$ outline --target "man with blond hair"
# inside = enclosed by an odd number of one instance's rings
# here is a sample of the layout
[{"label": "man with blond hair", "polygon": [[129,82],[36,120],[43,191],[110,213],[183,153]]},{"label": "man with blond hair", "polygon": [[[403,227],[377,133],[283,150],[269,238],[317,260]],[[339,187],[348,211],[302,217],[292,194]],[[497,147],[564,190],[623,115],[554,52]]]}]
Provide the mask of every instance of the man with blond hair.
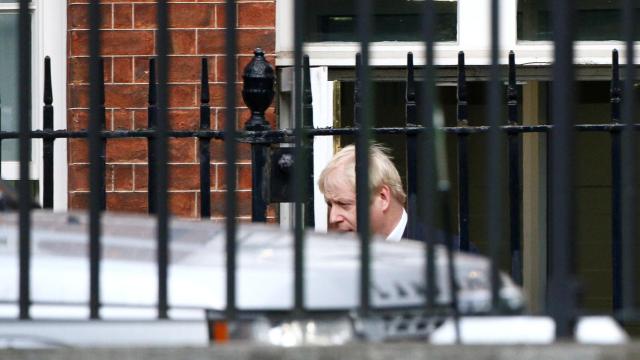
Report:
[{"label": "man with blond hair", "polygon": [[[371,232],[391,241],[399,241],[404,235],[408,217],[404,207],[406,196],[399,173],[388,155],[388,150],[377,144],[372,144],[369,149],[369,179],[370,201],[370,220]],[[328,206],[328,215],[329,229],[339,231],[357,231],[356,210],[356,202],[355,145],[349,145],[338,151],[319,176],[318,186]]]}]

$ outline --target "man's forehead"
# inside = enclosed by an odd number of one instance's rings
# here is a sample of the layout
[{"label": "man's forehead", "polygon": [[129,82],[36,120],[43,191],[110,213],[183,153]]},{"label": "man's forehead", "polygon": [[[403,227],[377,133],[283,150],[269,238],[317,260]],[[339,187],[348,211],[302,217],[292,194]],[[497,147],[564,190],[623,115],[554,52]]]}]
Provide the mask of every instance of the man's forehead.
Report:
[{"label": "man's forehead", "polygon": [[330,199],[348,199],[355,198],[355,191],[349,182],[343,178],[337,177],[329,177],[325,184],[324,194],[325,198]]}]

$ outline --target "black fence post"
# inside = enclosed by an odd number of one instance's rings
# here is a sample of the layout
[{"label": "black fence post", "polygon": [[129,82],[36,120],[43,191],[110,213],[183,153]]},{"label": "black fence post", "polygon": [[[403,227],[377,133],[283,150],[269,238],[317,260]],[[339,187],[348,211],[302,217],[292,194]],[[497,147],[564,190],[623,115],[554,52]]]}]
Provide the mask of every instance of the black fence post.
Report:
[{"label": "black fence post", "polygon": [[[43,140],[43,208],[49,209],[53,208],[53,171],[54,141],[53,137],[46,136]],[[43,129],[45,132],[49,131],[53,131],[53,125],[54,115],[52,103],[53,101],[52,94],[51,71],[51,60],[48,55],[45,59],[44,99],[43,112]]]},{"label": "black fence post", "polygon": [[31,141],[30,134],[31,120],[30,113],[31,101],[30,97],[31,91],[31,20],[28,0],[19,0],[18,36],[19,40],[19,89],[18,93],[19,109],[19,181],[18,185],[19,205],[19,319],[30,319],[31,294],[30,287],[31,281],[30,270],[31,256],[31,199],[29,165],[31,150]]},{"label": "black fence post", "polygon": [[151,175],[156,166],[155,139],[155,131],[157,124],[157,101],[156,78],[156,69],[155,58],[150,58],[149,63],[148,106],[147,109],[147,128],[152,131],[152,132],[147,141],[147,154],[148,160],[147,169],[148,211],[151,215],[156,213],[156,187],[154,177]]},{"label": "black fence post", "polygon": [[[468,155],[468,134],[464,133],[457,133],[458,161],[458,190],[459,194],[458,199],[460,247],[461,251],[469,251],[469,184]],[[462,50],[458,54],[457,104],[457,126],[468,126],[468,108],[465,61],[465,56]]]},{"label": "black fence post", "polygon": [[104,138],[101,137],[101,133],[104,129],[104,69],[103,60],[100,56],[100,41],[99,28],[101,20],[100,6],[99,1],[92,0],[89,7],[90,29],[89,33],[90,53],[90,111],[88,135],[89,144],[90,172],[89,233],[90,275],[90,298],[89,303],[91,319],[98,319],[100,306],[100,277],[102,250],[101,245],[102,226],[101,221],[101,212],[105,208],[104,163]]},{"label": "black fence post", "polygon": [[[306,169],[307,175],[306,199],[306,203],[304,211],[305,225],[310,227],[314,227],[314,192],[313,143],[313,136],[307,136],[305,133],[303,147],[304,145],[303,158],[307,158]],[[303,104],[302,108],[303,120],[303,127],[304,131],[313,129],[313,100],[311,86],[309,56],[304,54],[303,61],[303,72],[304,76],[303,87]]]},{"label": "black fence post", "polygon": [[[417,196],[417,175],[418,171],[417,166],[417,134],[408,134],[406,138],[407,183],[407,212],[408,216],[407,229],[407,237],[411,239],[417,238],[417,222],[418,218],[417,207],[418,203]],[[415,127],[417,123],[416,89],[415,85],[413,55],[410,51],[407,55],[407,76],[405,94],[405,105],[406,127]]]},{"label": "black fence post", "polygon": [[[274,88],[275,76],[273,67],[267,61],[264,56],[264,52],[259,48],[254,51],[254,57],[250,63],[245,67],[243,74],[243,85],[242,96],[245,103],[251,111],[251,117],[245,122],[245,130],[250,131],[263,131],[270,130],[271,128],[265,117],[265,112],[271,104],[275,93]],[[266,165],[269,147],[268,143],[258,140],[251,140],[252,166],[252,221],[257,222],[265,222],[267,205],[263,190],[265,187],[264,169]],[[235,119],[226,119],[226,121],[235,121]]]},{"label": "black fence post", "polygon": [[[611,221],[612,241],[611,245],[612,277],[612,305],[613,311],[619,311],[622,307],[622,270],[621,266],[622,248],[622,228],[621,205],[621,189],[622,185],[621,180],[621,133],[619,129],[613,128],[611,132],[611,165],[612,187],[612,208]],[[610,93],[611,111],[611,122],[619,125],[621,118],[620,114],[621,94],[619,71],[619,58],[618,51],[614,49],[612,52],[612,73]]]},{"label": "black fence post", "polygon": [[[198,140],[200,169],[200,216],[205,219],[209,219],[211,215],[210,182],[210,147],[211,137],[201,136]],[[201,79],[201,94],[200,117],[200,130],[210,130],[210,107],[209,103],[210,99],[209,93],[208,74],[208,63],[207,58],[202,58]]]},{"label": "black fence post", "polygon": [[[0,180],[2,177],[2,165],[1,167],[2,161],[2,139],[0,136]],[[0,96],[0,132],[2,132],[2,104],[1,93]]]},{"label": "black fence post", "polygon": [[[515,132],[508,132],[509,192],[511,260],[511,274],[514,281],[521,286],[523,279],[522,270],[521,229],[521,194],[520,159],[521,135]],[[515,55],[512,50],[509,54],[509,69],[507,93],[508,119],[509,125],[514,126],[518,126],[518,94],[516,80],[516,74]]]}]

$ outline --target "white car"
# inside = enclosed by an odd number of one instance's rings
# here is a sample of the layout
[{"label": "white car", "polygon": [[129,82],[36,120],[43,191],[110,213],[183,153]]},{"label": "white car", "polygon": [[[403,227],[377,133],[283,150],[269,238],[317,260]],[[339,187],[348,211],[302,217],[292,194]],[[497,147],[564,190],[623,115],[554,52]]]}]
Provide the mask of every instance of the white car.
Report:
[{"label": "white car", "polygon": [[[375,238],[371,245],[371,304],[374,309],[394,309],[386,312],[374,312],[364,319],[357,312],[359,303],[360,243],[355,234],[345,234],[305,232],[304,298],[306,310],[331,310],[351,314],[348,320],[340,319],[331,323],[340,325],[349,335],[380,339],[428,334],[443,318],[424,311],[425,267],[424,244],[416,241],[386,242]],[[88,217],[85,212],[57,213],[40,210],[32,212],[31,287],[33,319],[87,319],[89,294]],[[156,315],[157,281],[155,218],[141,214],[103,214],[102,256],[100,277],[101,317],[107,320],[153,319]],[[170,263],[168,271],[168,297],[171,319],[204,321],[206,309],[211,318],[225,309],[226,289],[225,276],[225,228],[223,223],[199,220],[170,219]],[[274,225],[258,224],[237,224],[237,307],[241,310],[255,310],[262,315],[249,322],[254,338],[277,344],[273,338],[256,335],[262,329],[273,336],[276,326],[282,335],[286,321],[269,316],[293,307],[293,233]],[[489,278],[489,262],[485,257],[455,252],[455,276],[458,286],[458,311],[464,314],[487,313],[491,306],[491,292]],[[18,214],[0,212],[0,322],[18,317]],[[451,301],[446,248],[437,245],[435,254],[437,274],[437,305],[446,310]],[[518,312],[525,307],[522,292],[506,275],[500,274],[500,303],[503,310]],[[309,321],[319,325],[314,319],[306,317],[302,332],[309,331]]]}]

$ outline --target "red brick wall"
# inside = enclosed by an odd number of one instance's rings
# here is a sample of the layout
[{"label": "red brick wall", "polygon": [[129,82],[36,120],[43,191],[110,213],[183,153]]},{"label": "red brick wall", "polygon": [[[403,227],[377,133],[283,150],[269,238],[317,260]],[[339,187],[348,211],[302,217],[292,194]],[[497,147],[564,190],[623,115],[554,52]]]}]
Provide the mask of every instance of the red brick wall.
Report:
[{"label": "red brick wall", "polygon": [[[224,129],[224,51],[224,29],[225,17],[224,0],[170,1],[169,9],[170,13],[169,125],[171,129],[197,129],[199,125],[200,63],[202,56],[209,59],[209,76],[211,96],[211,126],[215,129]],[[148,59],[156,53],[155,34],[155,0],[102,0],[102,54],[105,59],[106,128],[112,130],[145,129],[147,122],[147,109]],[[107,210],[146,212],[147,208],[147,147],[145,139],[109,139],[106,149],[107,165],[106,174]],[[88,118],[88,0],[68,0],[68,128],[73,130],[86,129]],[[255,47],[262,47],[272,63],[275,50],[275,0],[240,0],[237,5],[238,51],[238,75],[236,82],[240,91],[242,69],[251,58]],[[197,161],[197,140],[189,138],[169,140],[170,177],[169,182],[169,202],[172,213],[181,216],[197,216],[199,212],[199,169]],[[86,208],[88,203],[88,146],[84,139],[70,139],[69,144],[69,208]],[[214,140],[212,144],[211,181],[213,218],[222,218],[224,213],[224,175],[225,167],[222,141]],[[251,210],[251,180],[249,147],[242,143],[238,148],[238,208],[240,217],[249,218]],[[249,115],[238,91],[239,111],[238,126],[242,127]],[[268,111],[268,119],[274,124],[275,116],[273,108]],[[270,218],[275,216],[270,208]]]}]

